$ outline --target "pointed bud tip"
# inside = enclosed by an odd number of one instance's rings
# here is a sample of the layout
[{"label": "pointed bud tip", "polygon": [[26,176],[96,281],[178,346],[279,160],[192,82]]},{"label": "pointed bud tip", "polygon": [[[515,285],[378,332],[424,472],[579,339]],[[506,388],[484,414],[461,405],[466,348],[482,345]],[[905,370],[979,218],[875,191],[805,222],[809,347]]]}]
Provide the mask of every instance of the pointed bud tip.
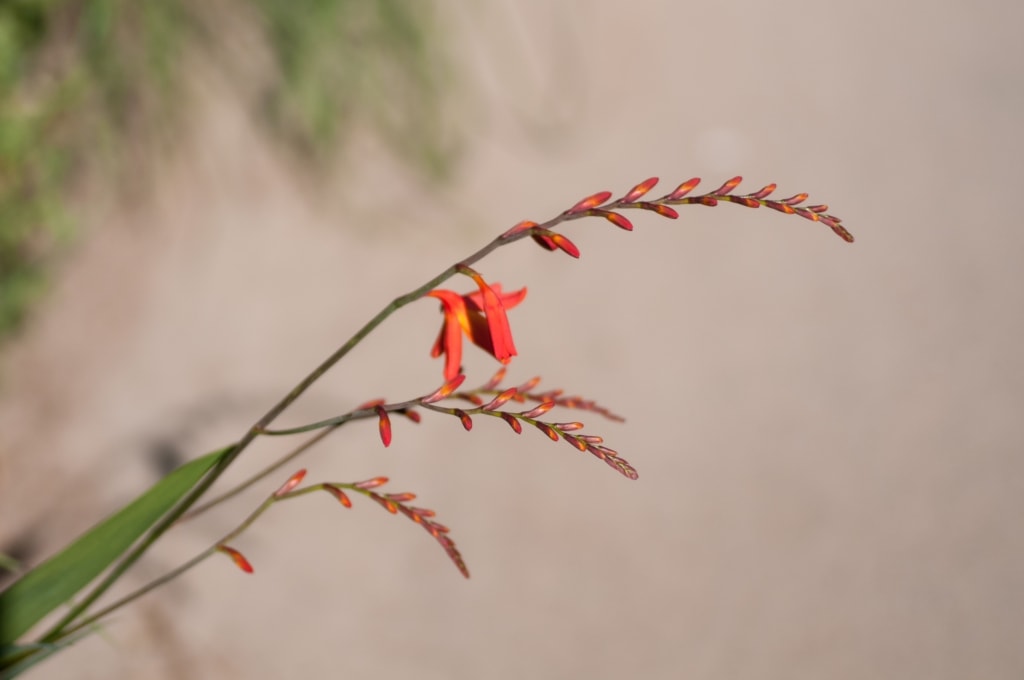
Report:
[{"label": "pointed bud tip", "polygon": [[242,553],[228,546],[222,545],[217,549],[230,557],[237,567],[246,573],[253,573],[254,570],[250,562],[246,559]]},{"label": "pointed bud tip", "polygon": [[647,193],[658,183],[659,179],[656,177],[651,177],[633,187],[621,201],[628,203],[632,203]]},{"label": "pointed bud tip", "polygon": [[279,498],[285,495],[291,491],[300,483],[307,473],[306,469],[301,469],[294,474],[272,495],[276,498]]},{"label": "pointed bud tip", "polygon": [[386,448],[390,445],[392,438],[391,422],[388,413],[382,406],[378,405],[375,410],[379,418],[379,433],[383,444]]},{"label": "pointed bud tip", "polygon": [[694,177],[681,184],[670,194],[668,198],[674,200],[684,197],[700,184],[702,178]]},{"label": "pointed bud tip", "polygon": [[611,192],[607,191],[602,191],[587,197],[581,200],[566,212],[568,214],[573,214],[594,208],[606,202],[611,196]]}]

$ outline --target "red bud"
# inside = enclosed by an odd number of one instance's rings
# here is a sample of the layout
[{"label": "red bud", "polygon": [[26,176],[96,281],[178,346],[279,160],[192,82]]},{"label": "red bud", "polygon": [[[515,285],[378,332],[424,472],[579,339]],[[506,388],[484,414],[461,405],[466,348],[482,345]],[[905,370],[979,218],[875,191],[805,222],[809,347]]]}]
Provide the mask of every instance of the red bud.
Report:
[{"label": "red bud", "polygon": [[345,508],[352,508],[352,502],[344,492],[339,488],[330,484],[324,484],[323,486],[324,490],[334,496]]},{"label": "red bud", "polygon": [[465,380],[466,376],[460,373],[454,378],[446,383],[433,394],[420,400],[423,403],[434,403],[450,396]]},{"label": "red bud", "polygon": [[506,412],[502,412],[501,416],[510,426],[517,434],[521,434],[522,430],[521,423],[513,416]]},{"label": "red bud", "polygon": [[717,195],[727,195],[742,182],[742,176],[735,176],[724,183],[716,190],[709,193]]},{"label": "red bud", "polygon": [[481,408],[488,411],[495,410],[509,401],[518,393],[516,388],[509,388],[496,397],[486,405]]},{"label": "red bud", "polygon": [[353,484],[352,486],[359,489],[366,490],[378,487],[386,484],[389,480],[389,478],[385,476],[379,476],[374,478]]},{"label": "red bud", "polygon": [[602,191],[587,197],[580,201],[566,212],[568,214],[573,214],[585,211],[603,204],[611,197],[611,192],[606,191]]},{"label": "red bud", "polygon": [[658,182],[658,177],[652,177],[633,187],[621,200],[622,202],[631,203],[635,201],[650,191]]},{"label": "red bud", "polygon": [[660,215],[671,219],[675,219],[679,216],[677,211],[669,206],[653,203],[641,202],[636,204],[638,207],[655,212]]},{"label": "red bud", "polygon": [[302,480],[305,476],[307,472],[305,469],[301,469],[290,477],[273,495],[276,498],[280,498],[295,488]]},{"label": "red bud", "polygon": [[617,226],[628,231],[633,231],[633,226],[631,222],[621,214],[608,211],[598,210],[594,210],[593,214],[604,217]]},{"label": "red bud", "polygon": [[567,254],[575,258],[580,258],[580,252],[576,245],[564,235],[554,232],[550,238],[553,244]]},{"label": "red bud", "polygon": [[555,407],[556,403],[552,401],[548,401],[540,404],[536,407],[528,411],[520,413],[519,415],[525,418],[535,418],[546,413]]},{"label": "red bud", "polygon": [[546,434],[548,437],[554,441],[557,441],[559,437],[558,433],[555,430],[545,423],[541,422],[536,422],[538,423],[534,423],[536,427]]},{"label": "red bud", "polygon": [[701,182],[701,178],[695,177],[681,184],[670,194],[668,198],[673,200],[681,198],[690,193]]},{"label": "red bud", "polygon": [[379,418],[379,432],[382,442],[386,448],[390,445],[392,437],[390,417],[387,412],[383,407],[378,405],[375,410]]},{"label": "red bud", "polygon": [[253,573],[254,569],[247,559],[238,551],[227,546],[221,545],[216,549],[228,555],[241,570],[247,573]]}]

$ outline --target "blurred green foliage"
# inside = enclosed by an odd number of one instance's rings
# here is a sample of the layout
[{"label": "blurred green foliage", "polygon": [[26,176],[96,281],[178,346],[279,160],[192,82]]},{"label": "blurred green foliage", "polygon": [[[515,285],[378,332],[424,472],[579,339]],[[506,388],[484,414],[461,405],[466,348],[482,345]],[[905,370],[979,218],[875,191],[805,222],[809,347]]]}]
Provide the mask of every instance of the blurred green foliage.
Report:
[{"label": "blurred green foliage", "polygon": [[[76,179],[85,171],[116,169],[128,146],[144,149],[188,117],[185,64],[226,69],[230,79],[253,78],[249,104],[267,124],[267,132],[318,165],[335,157],[355,123],[373,127],[394,152],[430,178],[442,177],[452,156],[444,125],[440,95],[449,85],[442,33],[431,0],[222,0],[213,4],[199,0],[0,0],[0,340],[14,331],[45,287],[47,269],[75,224],[65,201]],[[260,36],[253,53],[230,53],[230,37],[242,27]],[[250,61],[266,65],[254,79]],[[133,162],[146,154],[133,153]]]}]

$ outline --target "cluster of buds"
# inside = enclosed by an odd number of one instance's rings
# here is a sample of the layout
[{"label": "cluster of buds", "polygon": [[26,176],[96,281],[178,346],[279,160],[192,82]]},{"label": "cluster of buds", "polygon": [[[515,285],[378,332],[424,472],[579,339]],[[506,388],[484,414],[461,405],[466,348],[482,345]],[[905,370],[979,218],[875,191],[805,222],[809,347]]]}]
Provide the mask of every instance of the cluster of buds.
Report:
[{"label": "cluster of buds", "polygon": [[[611,201],[612,192],[602,191],[584,198],[547,222],[522,221],[503,233],[492,246],[503,245],[528,236],[546,250],[560,250],[575,258],[580,258],[580,250],[566,235],[552,230],[560,223],[587,217],[601,217],[625,230],[632,231],[634,224],[619,211],[630,209],[646,210],[671,219],[679,218],[674,205],[703,205],[712,207],[724,202],[755,208],[762,206],[787,214],[793,214],[827,226],[844,241],[853,242],[854,238],[837,217],[828,213],[826,204],[803,206],[809,195],[802,193],[781,199],[771,199],[777,184],[769,184],[752,193],[739,195],[733,193],[743,179],[736,175],[711,192],[697,195],[692,193],[700,183],[700,178],[691,178],[660,198],[643,200],[659,181],[655,176],[634,186],[620,198]],[[424,295],[441,300],[444,320],[441,331],[431,350],[432,357],[445,356],[444,379],[449,382],[461,374],[462,335],[505,365],[517,354],[506,311],[521,303],[526,295],[526,287],[506,294],[499,283],[488,284],[480,274],[462,262],[454,270],[473,279],[479,290],[466,294],[435,288]]]},{"label": "cluster of buds", "polygon": [[[467,431],[473,427],[472,415],[480,415],[501,418],[519,435],[524,423],[538,429],[553,441],[563,440],[582,452],[589,452],[629,479],[638,479],[637,471],[614,450],[603,445],[603,437],[580,433],[584,426],[581,422],[552,422],[539,419],[556,407],[590,411],[618,421],[623,419],[594,402],[577,396],[565,396],[561,389],[538,393],[532,390],[541,382],[538,376],[521,385],[503,390],[499,387],[506,374],[503,367],[485,385],[470,391],[456,391],[465,378],[461,375],[447,383],[435,393],[418,401],[423,407],[438,412],[456,416]],[[442,407],[435,403],[445,398],[460,399],[473,404],[473,408]],[[508,404],[524,404],[533,401],[537,406],[522,411],[502,410]],[[488,401],[484,401],[484,395],[493,397]]]},{"label": "cluster of buds", "polygon": [[374,490],[389,482],[387,477],[379,476],[371,479],[349,484],[323,483],[321,487],[336,498],[346,508],[352,508],[352,503],[344,489],[367,496],[376,502],[392,514],[402,514],[427,531],[441,546],[463,576],[469,579],[469,571],[460,553],[449,535],[449,528],[434,520],[436,513],[432,510],[409,505],[417,496],[412,492],[390,493],[380,493]]},{"label": "cluster of buds", "polygon": [[854,242],[852,234],[841,225],[841,219],[828,213],[828,205],[801,206],[809,197],[804,192],[784,199],[769,199],[778,186],[773,182],[750,194],[736,195],[732,193],[742,181],[742,176],[734,176],[712,192],[692,196],[693,191],[701,182],[701,178],[692,178],[682,183],[671,192],[654,200],[642,200],[659,181],[655,176],[636,185],[619,199],[611,200],[612,192],[602,191],[580,200],[573,206],[545,223],[526,221],[518,223],[501,236],[506,240],[528,235],[546,250],[560,250],[578,259],[580,251],[565,235],[551,231],[558,223],[585,217],[602,217],[628,232],[633,230],[633,223],[617,210],[638,209],[649,211],[670,219],[678,218],[678,212],[670,206],[692,204],[713,207],[723,201],[751,208],[764,206],[786,214],[794,214],[827,226],[846,242]]},{"label": "cluster of buds", "polygon": [[351,483],[326,482],[297,488],[306,475],[306,470],[302,469],[295,473],[280,487],[244,522],[216,546],[216,550],[225,554],[244,572],[253,573],[254,569],[246,557],[239,550],[226,545],[226,541],[235,537],[243,531],[263,512],[276,502],[322,490],[334,497],[346,508],[352,508],[353,502],[345,490],[368,497],[392,514],[402,514],[426,530],[441,546],[463,576],[469,577],[468,569],[454,542],[449,535],[449,528],[434,520],[436,513],[432,510],[408,504],[417,498],[412,492],[382,493],[377,490],[390,480],[382,476]]}]

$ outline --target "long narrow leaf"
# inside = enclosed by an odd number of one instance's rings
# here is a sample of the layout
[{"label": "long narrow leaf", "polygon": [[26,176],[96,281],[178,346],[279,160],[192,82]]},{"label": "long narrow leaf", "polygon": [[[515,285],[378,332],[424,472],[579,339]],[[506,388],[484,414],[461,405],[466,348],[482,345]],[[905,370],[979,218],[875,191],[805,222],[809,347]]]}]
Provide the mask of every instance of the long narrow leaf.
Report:
[{"label": "long narrow leaf", "polygon": [[106,569],[167,512],[232,448],[226,447],[186,463],[165,477],[129,504],[92,528],[59,553],[25,574],[0,594],[0,646],[12,643],[53,610],[66,602]]}]

